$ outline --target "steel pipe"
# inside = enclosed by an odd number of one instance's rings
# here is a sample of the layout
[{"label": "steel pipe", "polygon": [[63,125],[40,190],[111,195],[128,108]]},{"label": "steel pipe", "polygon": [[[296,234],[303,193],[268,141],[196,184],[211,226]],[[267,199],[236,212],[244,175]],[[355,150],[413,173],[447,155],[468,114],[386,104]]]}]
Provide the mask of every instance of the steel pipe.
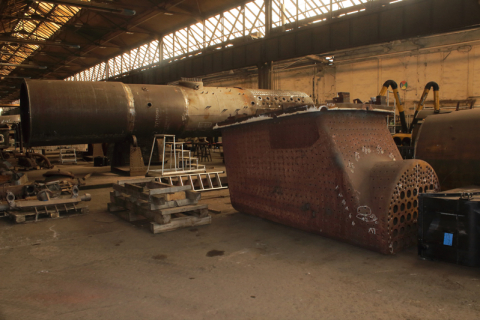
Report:
[{"label": "steel pipe", "polygon": [[304,93],[290,91],[256,90],[236,88],[204,87],[202,82],[194,81],[183,81],[177,86],[137,84],[125,84],[118,82],[80,82],[37,80],[26,80],[21,87],[20,110],[25,143],[30,146],[112,142],[124,141],[133,135],[140,137],[153,137],[153,134],[174,134],[180,136],[201,136],[214,135],[212,127],[217,123],[235,115],[254,115],[267,110],[285,109],[290,107],[302,105],[313,105],[312,99]]}]

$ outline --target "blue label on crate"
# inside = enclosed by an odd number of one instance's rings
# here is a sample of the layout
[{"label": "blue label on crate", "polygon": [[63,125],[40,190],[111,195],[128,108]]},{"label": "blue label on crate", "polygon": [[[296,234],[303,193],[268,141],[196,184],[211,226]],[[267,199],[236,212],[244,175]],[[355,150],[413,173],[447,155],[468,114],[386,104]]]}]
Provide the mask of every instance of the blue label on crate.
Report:
[{"label": "blue label on crate", "polygon": [[452,246],[453,240],[453,234],[449,233],[444,233],[444,242],[443,244],[448,246]]}]

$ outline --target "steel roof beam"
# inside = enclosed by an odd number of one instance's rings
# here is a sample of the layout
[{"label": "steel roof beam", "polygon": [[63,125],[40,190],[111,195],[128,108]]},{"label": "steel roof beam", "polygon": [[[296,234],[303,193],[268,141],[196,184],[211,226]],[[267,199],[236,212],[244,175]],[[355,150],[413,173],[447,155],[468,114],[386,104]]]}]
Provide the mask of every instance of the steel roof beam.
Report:
[{"label": "steel roof beam", "polygon": [[25,64],[20,64],[8,63],[4,63],[0,62],[0,66],[9,66],[23,68],[43,69],[45,69],[48,67],[44,66],[35,65]]},{"label": "steel roof beam", "polygon": [[20,43],[37,45],[42,46],[55,46],[66,47],[76,49],[80,49],[80,45],[67,43],[51,41],[42,41],[36,40],[24,39],[9,37],[0,37],[0,43]]},{"label": "steel roof beam", "polygon": [[69,0],[41,0],[47,3],[64,5],[77,7],[85,9],[104,12],[111,13],[120,14],[130,16],[137,14],[135,10],[126,9],[98,3],[87,2],[83,1]]}]

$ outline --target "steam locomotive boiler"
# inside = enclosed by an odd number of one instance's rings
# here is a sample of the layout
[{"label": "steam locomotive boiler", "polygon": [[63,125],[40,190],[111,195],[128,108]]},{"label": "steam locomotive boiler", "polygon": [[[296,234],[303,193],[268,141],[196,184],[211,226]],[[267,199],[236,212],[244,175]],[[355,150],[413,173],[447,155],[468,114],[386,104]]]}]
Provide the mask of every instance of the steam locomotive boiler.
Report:
[{"label": "steam locomotive boiler", "polygon": [[234,115],[256,115],[264,110],[281,109],[303,105],[313,105],[312,99],[303,92],[244,89],[240,88],[204,87],[202,81],[182,81],[177,85],[126,84],[119,82],[80,82],[41,80],[26,80],[21,87],[21,98],[20,103],[23,134],[26,145],[31,146],[96,143],[112,143],[124,141],[132,136],[152,138],[154,134],[174,134],[178,136],[205,136],[214,135],[212,128],[216,123]]}]

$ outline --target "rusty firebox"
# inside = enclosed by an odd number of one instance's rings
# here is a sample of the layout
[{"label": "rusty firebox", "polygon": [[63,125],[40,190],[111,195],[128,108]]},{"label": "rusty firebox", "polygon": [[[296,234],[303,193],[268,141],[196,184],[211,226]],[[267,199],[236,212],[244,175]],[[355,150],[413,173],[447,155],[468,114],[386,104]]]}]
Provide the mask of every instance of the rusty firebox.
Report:
[{"label": "rusty firebox", "polygon": [[320,109],[311,108],[297,114],[258,117],[241,122],[219,126],[222,132],[226,167],[229,179],[231,202],[236,210],[308,231],[317,233],[386,254],[396,253],[416,242],[417,201],[418,193],[440,189],[436,174],[430,165],[420,160],[403,160],[387,129],[385,118],[387,111],[346,108]]}]

